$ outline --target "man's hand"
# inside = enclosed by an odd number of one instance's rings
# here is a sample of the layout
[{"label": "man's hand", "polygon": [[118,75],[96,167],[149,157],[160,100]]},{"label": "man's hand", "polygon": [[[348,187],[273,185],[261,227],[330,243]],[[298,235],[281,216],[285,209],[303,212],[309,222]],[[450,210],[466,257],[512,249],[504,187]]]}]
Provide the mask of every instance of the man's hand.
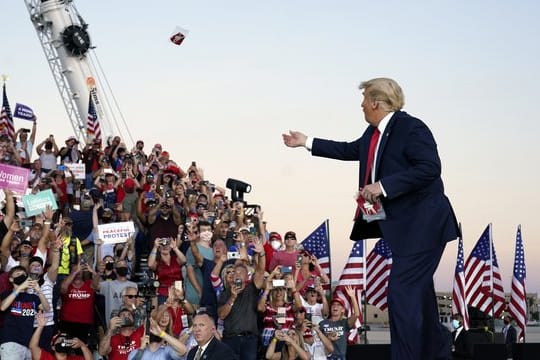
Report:
[{"label": "man's hand", "polygon": [[304,134],[300,132],[289,130],[289,134],[282,134],[282,137],[285,145],[289,147],[296,147],[305,146],[306,144],[307,136]]},{"label": "man's hand", "polygon": [[360,193],[364,199],[372,203],[374,203],[381,194],[382,196],[382,190],[379,182],[375,182],[377,183],[367,185],[361,189],[360,188]]}]

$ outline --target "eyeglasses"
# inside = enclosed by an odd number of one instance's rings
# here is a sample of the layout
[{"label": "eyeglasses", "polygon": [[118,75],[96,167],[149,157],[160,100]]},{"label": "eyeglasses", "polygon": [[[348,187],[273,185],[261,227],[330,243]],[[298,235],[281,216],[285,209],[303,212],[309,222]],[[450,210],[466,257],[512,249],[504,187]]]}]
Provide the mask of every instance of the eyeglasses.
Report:
[{"label": "eyeglasses", "polygon": [[130,299],[136,298],[139,296],[137,295],[123,295],[126,297]]}]

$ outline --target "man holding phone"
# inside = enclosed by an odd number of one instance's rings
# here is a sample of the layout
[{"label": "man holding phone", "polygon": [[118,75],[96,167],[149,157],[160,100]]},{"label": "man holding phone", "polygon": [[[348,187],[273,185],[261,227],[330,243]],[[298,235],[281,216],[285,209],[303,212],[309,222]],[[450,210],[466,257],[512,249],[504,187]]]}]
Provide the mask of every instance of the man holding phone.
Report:
[{"label": "man holding phone", "polygon": [[239,360],[255,360],[257,356],[258,334],[256,302],[260,291],[264,283],[265,255],[263,246],[259,243],[255,243],[254,250],[257,256],[255,256],[257,263],[256,268],[251,281],[248,281],[248,269],[244,264],[240,263],[235,265],[234,270],[234,279],[233,286],[222,293],[218,301],[218,315],[220,319],[224,320],[223,342],[230,346],[238,356]]}]

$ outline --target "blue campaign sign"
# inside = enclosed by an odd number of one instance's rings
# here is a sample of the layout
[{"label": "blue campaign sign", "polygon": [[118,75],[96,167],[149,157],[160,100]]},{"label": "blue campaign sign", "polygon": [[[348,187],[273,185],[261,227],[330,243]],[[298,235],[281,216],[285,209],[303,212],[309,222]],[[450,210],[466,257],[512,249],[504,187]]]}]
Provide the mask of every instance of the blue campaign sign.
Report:
[{"label": "blue campaign sign", "polygon": [[26,195],[22,197],[26,215],[28,217],[41,214],[45,209],[47,205],[51,206],[52,210],[56,210],[58,208],[56,200],[51,189],[46,189],[48,190],[41,191],[36,194],[32,194]]}]

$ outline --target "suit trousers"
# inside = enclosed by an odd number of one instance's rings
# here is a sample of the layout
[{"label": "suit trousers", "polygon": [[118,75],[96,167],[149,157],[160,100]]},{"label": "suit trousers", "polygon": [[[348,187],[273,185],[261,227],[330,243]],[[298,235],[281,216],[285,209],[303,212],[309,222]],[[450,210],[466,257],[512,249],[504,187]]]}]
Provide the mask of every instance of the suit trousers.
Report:
[{"label": "suit trousers", "polygon": [[439,319],[438,306],[434,286],[433,277],[444,251],[445,244],[428,251],[408,256],[400,256],[393,254],[393,260],[388,287],[388,305],[391,335],[391,354],[393,360],[418,360],[451,359],[451,349],[442,330]]}]

